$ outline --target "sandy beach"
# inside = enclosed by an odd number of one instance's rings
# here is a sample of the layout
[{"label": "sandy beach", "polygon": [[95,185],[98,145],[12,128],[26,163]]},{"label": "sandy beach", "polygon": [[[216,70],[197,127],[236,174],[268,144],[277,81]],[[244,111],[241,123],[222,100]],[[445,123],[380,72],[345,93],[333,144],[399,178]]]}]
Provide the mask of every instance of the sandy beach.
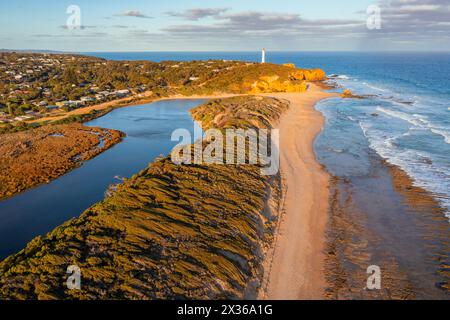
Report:
[{"label": "sandy beach", "polygon": [[281,118],[278,126],[280,130],[280,154],[281,170],[285,192],[283,210],[276,233],[273,247],[267,254],[265,264],[265,287],[260,295],[266,299],[322,299],[325,285],[324,266],[325,229],[327,220],[329,176],[317,161],[313,149],[314,139],[321,130],[324,120],[320,112],[315,110],[314,106],[318,101],[335,96],[335,94],[323,92],[316,85],[311,85],[309,91],[302,93],[284,93],[270,94],[270,96],[289,100],[291,104],[290,109]]}]

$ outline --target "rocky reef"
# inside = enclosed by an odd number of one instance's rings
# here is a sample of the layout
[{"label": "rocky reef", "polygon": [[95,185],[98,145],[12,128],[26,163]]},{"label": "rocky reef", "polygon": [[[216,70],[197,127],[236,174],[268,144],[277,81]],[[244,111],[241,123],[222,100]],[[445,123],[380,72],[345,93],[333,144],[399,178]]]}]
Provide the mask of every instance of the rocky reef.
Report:
[{"label": "rocky reef", "polygon": [[356,95],[352,93],[349,89],[345,89],[341,95],[342,98],[359,99],[364,99],[365,97],[360,95]]}]

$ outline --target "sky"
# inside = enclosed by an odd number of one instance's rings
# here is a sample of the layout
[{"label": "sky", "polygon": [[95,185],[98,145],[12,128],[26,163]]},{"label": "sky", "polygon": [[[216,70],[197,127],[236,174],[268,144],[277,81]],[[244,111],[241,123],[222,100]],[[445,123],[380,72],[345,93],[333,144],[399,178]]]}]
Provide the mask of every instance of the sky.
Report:
[{"label": "sky", "polygon": [[79,52],[108,51],[255,51],[264,48],[275,51],[450,51],[450,0],[270,0],[153,0],[69,0],[23,0],[18,1],[0,1],[0,49],[19,49],[72,51]]}]

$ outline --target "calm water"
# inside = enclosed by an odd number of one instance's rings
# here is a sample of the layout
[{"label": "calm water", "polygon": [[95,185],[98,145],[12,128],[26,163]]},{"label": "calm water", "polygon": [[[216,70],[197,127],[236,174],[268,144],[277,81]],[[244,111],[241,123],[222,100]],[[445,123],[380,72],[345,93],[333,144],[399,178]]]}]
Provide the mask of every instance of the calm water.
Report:
[{"label": "calm water", "polygon": [[173,100],[117,109],[98,119],[91,121],[87,125],[120,130],[128,134],[122,142],[72,171],[48,184],[37,187],[0,203],[0,259],[20,250],[35,236],[44,234],[73,217],[77,216],[91,205],[103,199],[104,193],[110,184],[121,182],[116,177],[129,177],[146,167],[148,163],[161,154],[168,154],[177,142],[172,142],[170,138],[173,130],[177,128],[185,128],[193,132],[194,125],[188,110],[202,103],[202,100]]}]

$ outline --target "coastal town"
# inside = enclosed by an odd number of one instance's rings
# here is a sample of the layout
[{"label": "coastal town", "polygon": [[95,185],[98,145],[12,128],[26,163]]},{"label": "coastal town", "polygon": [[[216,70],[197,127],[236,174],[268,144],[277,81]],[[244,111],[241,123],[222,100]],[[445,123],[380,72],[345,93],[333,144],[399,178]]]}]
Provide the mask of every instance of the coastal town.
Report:
[{"label": "coastal town", "polygon": [[11,123],[41,118],[53,113],[64,112],[83,107],[125,97],[145,91],[147,86],[141,84],[135,87],[124,87],[117,89],[110,84],[100,85],[92,81],[84,80],[79,81],[77,75],[82,72],[76,69],[76,65],[80,63],[85,68],[92,64],[98,68],[107,65],[101,59],[71,56],[67,55],[0,53],[0,123]]},{"label": "coastal town", "polygon": [[[93,57],[74,54],[42,53],[10,52],[0,52],[0,127],[7,125],[15,126],[43,118],[61,115],[73,110],[129,97],[138,99],[151,93],[154,97],[167,96],[171,94],[183,94],[188,95],[198,93],[208,94],[220,89],[224,86],[233,85],[235,74],[235,68],[242,68],[241,77],[248,75],[247,67],[256,67],[256,63],[249,63],[221,60],[183,62],[165,61],[158,63],[147,61],[114,61]],[[241,88],[230,88],[230,90],[245,91]],[[265,65],[269,69],[274,66]]]}]

